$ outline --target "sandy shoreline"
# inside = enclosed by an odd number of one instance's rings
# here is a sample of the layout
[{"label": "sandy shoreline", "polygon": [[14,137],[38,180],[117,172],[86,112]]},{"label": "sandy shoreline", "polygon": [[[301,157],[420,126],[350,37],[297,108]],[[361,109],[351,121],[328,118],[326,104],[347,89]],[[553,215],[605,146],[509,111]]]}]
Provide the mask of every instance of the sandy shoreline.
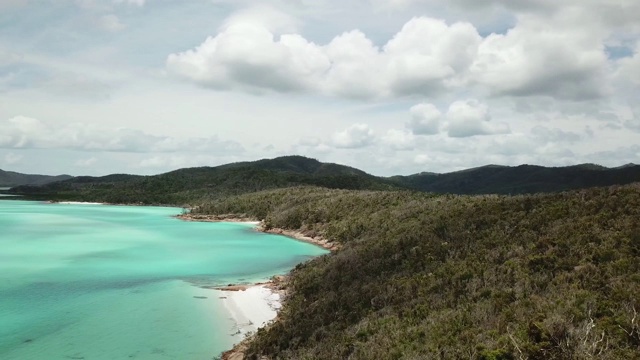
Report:
[{"label": "sandy shoreline", "polygon": [[215,287],[203,286],[202,288],[213,290],[226,311],[229,315],[233,325],[228,331],[229,336],[234,337],[232,348],[221,355],[223,360],[244,360],[245,340],[260,328],[267,326],[277,319],[277,315],[285,295],[283,285],[286,280],[286,276],[275,276],[272,281],[253,284],[232,284],[221,287]]},{"label": "sandy shoreline", "polygon": [[225,290],[217,289],[218,297],[236,325],[231,330],[232,336],[238,336],[238,340],[236,344],[242,340],[247,335],[266,325],[277,316],[277,312],[281,306],[281,299],[280,294],[274,291],[267,285],[262,284],[260,285],[249,286],[240,290]]},{"label": "sandy shoreline", "polygon": [[[287,281],[285,276],[276,276],[275,281],[251,285],[233,284],[222,287],[207,287],[223,293],[219,297],[236,325],[231,330],[234,336],[238,336],[237,342],[235,342],[233,348],[222,354],[222,360],[243,360],[247,345],[247,340],[251,333],[273,321],[277,321],[277,312],[281,306],[285,292],[283,284]],[[175,217],[184,221],[215,222],[241,222],[254,224],[256,231],[286,236],[296,240],[312,244],[333,252],[339,250],[339,245],[322,237],[301,231],[273,228],[266,229],[263,222],[255,219],[231,214],[221,215],[180,214]]]},{"label": "sandy shoreline", "polygon": [[58,202],[47,202],[49,203],[54,204],[58,204],[77,205],[108,205],[104,203],[94,202],[88,202],[68,201],[60,201]]},{"label": "sandy shoreline", "polygon": [[316,245],[333,252],[339,250],[340,246],[336,243],[324,238],[325,237],[314,235],[298,230],[291,230],[279,228],[272,228],[266,229],[263,222],[255,219],[232,214],[218,215],[184,214],[176,215],[175,217],[184,221],[207,222],[237,222],[250,223],[256,225],[255,229],[258,231],[268,233],[286,236],[296,240]]}]

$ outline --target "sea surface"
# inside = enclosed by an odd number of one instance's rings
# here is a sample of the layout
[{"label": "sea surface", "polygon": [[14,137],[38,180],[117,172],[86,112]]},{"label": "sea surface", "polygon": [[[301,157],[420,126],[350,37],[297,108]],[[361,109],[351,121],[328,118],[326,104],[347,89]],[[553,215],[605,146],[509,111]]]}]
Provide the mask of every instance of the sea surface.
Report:
[{"label": "sea surface", "polygon": [[49,204],[38,202],[0,200],[0,360],[67,359],[211,359],[241,339],[234,338],[234,324],[223,308],[216,292],[200,287],[267,280],[271,275],[285,273],[297,264],[327,251],[315,246],[280,236],[255,232],[251,224],[186,222],[170,217],[181,212],[179,208],[72,204]]}]

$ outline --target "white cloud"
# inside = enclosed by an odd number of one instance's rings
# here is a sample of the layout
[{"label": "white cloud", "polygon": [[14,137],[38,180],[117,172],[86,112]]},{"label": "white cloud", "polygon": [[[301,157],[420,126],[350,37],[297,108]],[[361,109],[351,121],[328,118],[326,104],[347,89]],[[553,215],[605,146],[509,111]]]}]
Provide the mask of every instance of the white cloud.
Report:
[{"label": "white cloud", "polygon": [[433,104],[421,103],[411,107],[410,111],[411,115],[411,120],[406,125],[412,132],[413,134],[420,135],[431,135],[439,133],[442,119],[442,113]]},{"label": "white cloud", "polygon": [[[468,0],[262,1],[263,6],[234,11],[256,4],[255,0],[163,1],[89,0],[23,1],[0,1],[7,18],[0,29],[0,113],[0,162],[8,151],[25,157],[17,167],[21,171],[61,173],[75,162],[95,157],[100,161],[79,170],[88,172],[166,170],[192,163],[188,158],[213,154],[210,162],[224,163],[217,154],[229,152],[237,155],[226,160],[249,160],[299,152],[326,161],[344,162],[374,173],[395,174],[416,170],[449,171],[493,162],[513,165],[524,162],[548,165],[592,161],[619,165],[623,156],[616,151],[640,142],[640,109],[636,104],[640,87],[640,0]],[[19,113],[46,122],[8,124]],[[625,162],[638,162],[636,153],[626,151]],[[248,147],[243,153],[241,145],[228,143],[221,138],[238,140]],[[344,129],[353,124],[367,125],[364,131]],[[107,34],[99,30],[119,30],[126,23],[126,32]],[[144,158],[149,166],[162,163],[164,167],[139,167]],[[464,111],[453,111],[456,101]],[[231,90],[216,93],[207,88]]]},{"label": "white cloud", "polygon": [[411,20],[405,24],[400,32],[384,46],[384,52],[389,58],[386,65],[390,70],[390,86],[393,94],[420,94],[429,93],[455,80],[456,75],[462,74],[474,61],[481,39],[474,26],[468,23],[455,23],[449,26],[443,21],[420,16]]},{"label": "white cloud", "polygon": [[[360,30],[349,31],[335,37],[326,45],[319,45],[296,33],[280,33],[273,30],[273,11],[265,11],[262,17],[254,11],[231,16],[217,35],[208,38],[196,49],[169,55],[166,65],[169,71],[198,84],[219,89],[238,89],[251,92],[275,91],[279,92],[302,91],[352,98],[386,98],[404,96],[439,94],[460,89],[470,82],[485,88],[492,94],[521,96],[542,95],[565,99],[578,100],[602,97],[610,90],[607,75],[608,60],[602,43],[610,34],[597,23],[587,31],[579,25],[585,21],[581,9],[560,9],[551,19],[536,14],[519,16],[517,24],[505,34],[492,34],[483,39],[472,24],[463,21],[448,24],[444,21],[424,16],[411,19],[383,46],[379,47]],[[586,18],[596,22],[598,16],[591,14]],[[287,16],[281,15],[283,23],[292,22]]]},{"label": "white cloud", "polygon": [[481,135],[502,134],[511,132],[507,124],[491,124],[489,110],[488,106],[474,99],[463,101],[457,101],[451,104],[446,115],[447,121],[446,129],[449,136],[460,138]]},{"label": "white cloud", "polygon": [[197,152],[239,153],[245,149],[237,142],[220,140],[217,136],[205,137],[179,138],[151,135],[139,130],[123,128],[115,129],[105,129],[86,124],[76,123],[55,127],[49,125],[39,120],[22,116],[18,116],[0,123],[0,128],[4,129],[0,135],[0,148],[13,149],[72,149],[90,151],[125,152],[172,152],[176,151]]},{"label": "white cloud", "polygon": [[366,147],[373,144],[375,137],[374,131],[366,124],[359,123],[361,124],[355,124],[351,126],[343,131],[335,133],[332,138],[332,144],[338,148],[345,148],[349,149]]},{"label": "white cloud", "polygon": [[[576,26],[578,21],[584,22],[589,20],[582,18],[576,19],[580,14],[568,12],[558,20],[551,20],[536,16],[521,16],[517,25],[505,34],[492,34],[483,40],[479,48],[479,54],[471,69],[471,79],[488,88],[493,94],[522,96],[537,95],[545,95],[563,99],[577,100],[597,98],[605,95],[609,89],[606,75],[608,63],[602,40],[603,35],[597,25],[590,28]],[[556,22],[567,22],[561,25]]]},{"label": "white cloud", "polygon": [[386,133],[382,138],[382,143],[388,146],[394,150],[405,151],[409,150],[413,150],[415,146],[415,138],[411,132],[405,130],[390,129]]},{"label": "white cloud", "polygon": [[629,82],[636,86],[640,86],[640,42],[638,42],[635,47],[634,53],[632,56],[623,58],[618,61],[618,65],[619,67],[616,75],[621,81],[625,82]]},{"label": "white cloud", "polygon": [[456,77],[467,69],[473,61],[481,39],[473,25],[466,23],[447,24],[443,21],[420,16],[408,21],[398,33],[380,49],[360,30],[354,30],[335,37],[327,45],[321,46],[310,41],[298,34],[286,33],[280,35],[262,21],[256,21],[256,15],[253,11],[247,19],[243,13],[231,17],[217,35],[208,38],[195,49],[170,55],[167,60],[167,68],[172,72],[201,85],[222,89],[239,89],[247,91],[275,91],[284,92],[298,90],[356,98],[376,98],[420,94],[429,94],[457,83]]},{"label": "white cloud", "polygon": [[254,5],[254,6],[242,9],[231,14],[223,23],[219,30],[223,32],[228,30],[232,31],[240,25],[251,25],[265,29],[274,34],[292,33],[297,31],[299,27],[299,21],[295,18],[282,11],[276,10],[275,8],[265,5]]}]

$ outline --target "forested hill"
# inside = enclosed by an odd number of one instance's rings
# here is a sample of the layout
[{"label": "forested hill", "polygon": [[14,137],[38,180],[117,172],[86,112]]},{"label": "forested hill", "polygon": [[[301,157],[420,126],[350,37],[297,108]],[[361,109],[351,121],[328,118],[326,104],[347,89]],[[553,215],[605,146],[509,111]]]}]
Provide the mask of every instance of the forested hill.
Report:
[{"label": "forested hill", "polygon": [[640,181],[640,165],[630,165],[618,168],[607,168],[590,164],[553,168],[528,165],[513,167],[492,165],[445,174],[423,173],[407,176],[377,177],[355,168],[316,160],[300,156],[284,156],[279,158],[228,164],[215,167],[204,167],[186,168],[154,176],[143,176],[116,174],[103,177],[79,177],[42,186],[23,186],[14,188],[11,192],[37,198],[94,201],[118,203],[171,204],[178,205],[198,203],[227,196],[270,189],[304,185],[308,185],[339,189],[364,190],[383,190],[406,189],[437,193],[466,194],[517,194],[561,191],[599,186],[620,185]]},{"label": "forested hill", "polygon": [[247,345],[247,359],[328,359],[376,360],[407,359],[534,360],[640,359],[640,185],[635,184],[559,193],[511,196],[473,196],[437,195],[408,191],[355,191],[314,188],[279,189],[232,197],[194,209],[199,214],[234,214],[264,220],[265,227],[289,229],[329,239],[342,245],[340,250],[299,265],[292,271],[286,301],[273,326],[258,331]]},{"label": "forested hill", "polygon": [[357,169],[341,165],[321,162],[314,159],[298,156],[287,156],[273,159],[236,163],[213,167],[201,167],[181,169],[155,176],[111,175],[104,177],[80,177],[43,186],[22,186],[11,189],[12,193],[57,200],[59,199],[124,203],[167,204],[194,204],[231,195],[253,192],[262,190],[303,185],[310,185],[341,189],[370,189],[383,190],[397,189],[401,187],[388,179],[373,176]]},{"label": "forested hill", "polygon": [[66,180],[73,177],[66,175],[53,176],[43,175],[25,174],[16,172],[6,171],[0,169],[0,187],[9,187],[21,185],[43,185],[52,182]]},{"label": "forested hill", "polygon": [[397,176],[389,178],[401,186],[426,192],[460,194],[526,194],[546,192],[556,192],[575,189],[603,186],[627,184],[640,181],[640,165],[630,164],[616,168],[609,168],[592,164],[583,164],[567,167],[546,167],[530,165],[522,165],[514,167],[491,165],[444,174],[424,173],[407,176]]}]

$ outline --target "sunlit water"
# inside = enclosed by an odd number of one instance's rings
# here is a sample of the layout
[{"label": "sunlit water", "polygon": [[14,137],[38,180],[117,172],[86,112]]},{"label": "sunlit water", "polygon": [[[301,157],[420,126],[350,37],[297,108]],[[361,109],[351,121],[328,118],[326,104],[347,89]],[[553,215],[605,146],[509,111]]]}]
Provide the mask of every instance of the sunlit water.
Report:
[{"label": "sunlit water", "polygon": [[198,286],[259,281],[289,270],[296,264],[326,252],[320,248],[284,237],[255,232],[250,224],[184,222],[171,217],[181,210],[174,208],[90,205],[46,204],[35,202],[0,200],[0,359],[211,359],[240,339],[233,338],[233,324],[219,302],[215,292]]}]

